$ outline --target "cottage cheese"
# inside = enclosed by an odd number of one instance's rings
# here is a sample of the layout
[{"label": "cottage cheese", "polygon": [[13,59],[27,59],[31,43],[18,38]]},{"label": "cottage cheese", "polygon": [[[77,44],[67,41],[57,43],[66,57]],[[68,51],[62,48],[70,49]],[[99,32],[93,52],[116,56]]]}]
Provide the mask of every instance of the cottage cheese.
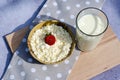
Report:
[{"label": "cottage cheese", "polygon": [[[34,53],[41,61],[46,62],[51,62],[49,63],[53,62],[56,62],[61,60],[67,56],[70,50],[71,45],[72,43],[72,39],[69,33],[64,29],[60,26],[58,26],[53,24],[48,26],[43,27],[40,29],[36,30],[31,39],[30,44]],[[55,44],[51,46],[45,43],[44,39],[46,35],[46,34],[50,34],[50,33],[55,36],[56,40]]]}]

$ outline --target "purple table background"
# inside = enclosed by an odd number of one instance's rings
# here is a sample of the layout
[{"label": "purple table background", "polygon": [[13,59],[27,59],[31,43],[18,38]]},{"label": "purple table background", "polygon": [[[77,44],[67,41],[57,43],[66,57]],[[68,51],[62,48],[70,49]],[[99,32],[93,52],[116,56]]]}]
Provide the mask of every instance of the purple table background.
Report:
[{"label": "purple table background", "polygon": [[[2,76],[8,65],[10,61],[12,56],[10,51],[7,45],[6,44],[4,37],[7,34],[14,31],[19,29],[20,28],[24,27],[28,25],[30,25],[31,21],[35,18],[36,15],[39,11],[41,6],[40,6],[43,0],[0,0],[0,77]],[[103,10],[107,15],[108,17],[113,30],[116,34],[120,41],[120,30],[119,32],[120,28],[120,0],[106,0],[103,6]],[[120,65],[119,65],[115,67],[114,68],[107,71],[91,79],[94,80],[120,80]],[[98,1],[100,0],[95,0]]]},{"label": "purple table background", "polygon": [[[118,38],[120,42],[120,0],[106,0],[104,4],[102,9],[107,15],[109,19],[109,22],[112,28],[112,29]],[[92,80],[120,80],[120,65],[116,66],[113,68],[101,74],[96,76],[97,77],[92,78]]]}]

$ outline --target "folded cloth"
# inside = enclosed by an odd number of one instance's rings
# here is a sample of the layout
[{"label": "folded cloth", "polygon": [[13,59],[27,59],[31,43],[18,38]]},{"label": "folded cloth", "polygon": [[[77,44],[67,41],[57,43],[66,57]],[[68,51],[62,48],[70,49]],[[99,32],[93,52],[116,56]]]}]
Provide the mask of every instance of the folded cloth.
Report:
[{"label": "folded cloth", "polygon": [[[73,53],[70,58],[67,59],[63,62],[58,64],[52,65],[44,65],[39,63],[34,59],[32,57],[29,53],[29,51],[27,47],[26,40],[28,35],[27,33],[22,42],[20,46],[16,51],[8,68],[3,78],[3,80],[66,80],[68,75],[71,71],[72,67],[74,63],[77,59],[80,53],[76,48],[74,49]],[[80,10],[86,7],[95,7],[100,8],[102,5],[104,1],[105,0],[94,0],[96,1],[90,0],[47,0],[46,4],[45,4],[37,17],[33,22],[33,23],[39,21],[50,19],[57,19],[70,25],[71,25],[73,32],[75,32],[75,20],[76,16]]]},{"label": "folded cloth", "polygon": [[[0,52],[1,50],[0,55],[0,80],[1,80],[1,77],[4,72],[6,69],[11,59],[12,55],[13,54],[9,51],[11,50],[6,49],[8,48],[5,42],[4,37],[6,34],[11,33],[11,32],[19,29],[20,28],[24,27],[29,24],[30,24],[31,20],[32,21],[31,17],[36,11],[37,13],[37,10],[42,2],[44,0],[0,0]],[[35,18],[34,16],[33,19]],[[38,11],[39,13],[39,10]]]}]

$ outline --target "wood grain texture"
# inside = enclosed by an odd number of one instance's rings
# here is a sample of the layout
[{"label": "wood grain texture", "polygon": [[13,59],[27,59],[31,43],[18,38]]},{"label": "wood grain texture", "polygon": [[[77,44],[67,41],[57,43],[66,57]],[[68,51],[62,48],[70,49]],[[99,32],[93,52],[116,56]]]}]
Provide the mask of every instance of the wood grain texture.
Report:
[{"label": "wood grain texture", "polygon": [[[98,46],[93,50],[89,52],[81,52],[81,56],[80,54],[78,61],[75,62],[75,65],[74,65],[70,75],[67,78],[67,80],[87,80],[97,75],[98,74],[99,74],[119,64],[120,64],[120,43],[116,36],[115,35],[112,31],[110,27],[109,27],[103,38]],[[6,38],[10,47],[13,53],[16,50],[20,43],[22,39],[26,32],[27,28],[25,30],[25,28],[23,29],[18,31],[10,34],[6,36]]]},{"label": "wood grain texture", "polygon": [[29,31],[29,27],[24,27],[26,28],[23,28],[17,31],[7,35],[5,37],[10,48],[13,54],[15,51],[18,47],[20,43],[27,31],[28,29]]},{"label": "wood grain texture", "polygon": [[68,76],[68,80],[87,80],[97,75],[98,74],[99,74],[119,64],[120,64],[120,43],[116,36],[115,35],[112,31],[110,27],[105,34],[104,37],[100,43],[96,48],[96,49],[93,50],[89,52],[81,52],[81,54],[78,60],[75,64],[70,75]]}]

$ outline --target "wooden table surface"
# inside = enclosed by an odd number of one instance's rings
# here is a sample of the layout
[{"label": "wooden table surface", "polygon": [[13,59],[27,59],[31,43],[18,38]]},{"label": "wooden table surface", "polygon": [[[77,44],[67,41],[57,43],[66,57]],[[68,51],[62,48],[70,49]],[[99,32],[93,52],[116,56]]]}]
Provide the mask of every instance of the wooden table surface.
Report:
[{"label": "wooden table surface", "polygon": [[[93,50],[89,52],[81,52],[81,54],[78,59],[75,63],[73,67],[71,72],[67,78],[67,80],[87,80],[109,69],[110,69],[115,66],[120,64],[120,42],[112,31],[110,27],[109,27],[99,45]],[[18,31],[12,33],[6,36],[6,41],[7,39],[8,45],[9,45],[12,52],[14,53],[14,52],[18,47],[21,41],[28,29],[28,27],[24,28]]]}]

